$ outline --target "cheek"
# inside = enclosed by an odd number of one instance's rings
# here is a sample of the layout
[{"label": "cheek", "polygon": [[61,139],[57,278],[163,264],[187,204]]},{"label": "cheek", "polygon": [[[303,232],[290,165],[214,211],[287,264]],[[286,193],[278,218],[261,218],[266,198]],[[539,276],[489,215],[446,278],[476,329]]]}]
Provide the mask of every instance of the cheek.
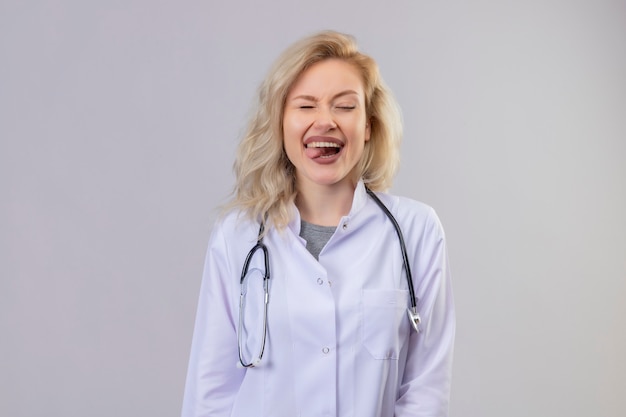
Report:
[{"label": "cheek", "polygon": [[288,131],[295,133],[297,133],[302,130],[306,128],[306,121],[303,117],[299,117],[296,115],[291,115],[287,114],[283,119],[283,129],[285,132]]},{"label": "cheek", "polygon": [[288,157],[291,161],[293,155],[298,148],[301,141],[301,130],[298,125],[297,121],[292,117],[284,117],[283,122],[283,126],[282,130],[283,136],[283,146]]},{"label": "cheek", "polygon": [[297,129],[295,122],[293,117],[288,117],[288,116],[283,118],[283,135],[285,139],[286,140],[287,140],[292,136],[294,135]]}]

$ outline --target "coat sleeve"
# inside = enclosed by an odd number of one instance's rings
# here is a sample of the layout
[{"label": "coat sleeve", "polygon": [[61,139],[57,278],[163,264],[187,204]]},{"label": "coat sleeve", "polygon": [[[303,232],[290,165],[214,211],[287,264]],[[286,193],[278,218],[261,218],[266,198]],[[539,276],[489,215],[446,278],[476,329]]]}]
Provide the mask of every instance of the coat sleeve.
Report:
[{"label": "coat sleeve", "polygon": [[395,417],[448,417],[453,350],[455,334],[455,319],[454,304],[443,229],[434,211],[431,208],[421,240],[416,248],[411,265],[414,269],[413,276],[418,302],[417,308],[421,315],[420,333],[411,330],[406,364],[395,409]]},{"label": "coat sleeve", "polygon": [[238,306],[237,297],[232,294],[238,287],[238,273],[229,268],[229,253],[222,228],[218,223],[212,233],[207,253],[200,292],[183,402],[182,417],[229,416],[243,377],[245,370],[237,367],[238,360],[237,335],[236,337]]}]

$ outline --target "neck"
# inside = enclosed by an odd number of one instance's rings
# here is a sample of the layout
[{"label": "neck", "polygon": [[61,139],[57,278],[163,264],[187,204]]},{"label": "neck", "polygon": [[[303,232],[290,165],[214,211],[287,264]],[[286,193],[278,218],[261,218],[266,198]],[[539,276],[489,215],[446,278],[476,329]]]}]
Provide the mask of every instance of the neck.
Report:
[{"label": "neck", "polygon": [[324,186],[316,184],[309,184],[305,187],[298,187],[298,192],[295,203],[300,213],[301,219],[309,223],[324,226],[337,226],[342,217],[348,214],[352,205],[356,183],[348,182],[344,182],[331,186]]}]

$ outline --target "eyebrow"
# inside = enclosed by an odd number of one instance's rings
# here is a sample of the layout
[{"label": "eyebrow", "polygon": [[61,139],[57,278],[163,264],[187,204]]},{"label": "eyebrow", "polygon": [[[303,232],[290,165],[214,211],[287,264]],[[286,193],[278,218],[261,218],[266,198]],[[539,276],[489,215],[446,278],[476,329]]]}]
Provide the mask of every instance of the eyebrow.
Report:
[{"label": "eyebrow", "polygon": [[[358,96],[357,92],[353,90],[346,90],[335,94],[332,98],[332,100],[336,100],[336,99],[347,95],[351,95],[353,94]],[[305,95],[300,95],[292,98],[291,100],[304,99],[304,100],[313,101],[315,102],[320,100],[318,98],[313,96],[304,94]]]}]

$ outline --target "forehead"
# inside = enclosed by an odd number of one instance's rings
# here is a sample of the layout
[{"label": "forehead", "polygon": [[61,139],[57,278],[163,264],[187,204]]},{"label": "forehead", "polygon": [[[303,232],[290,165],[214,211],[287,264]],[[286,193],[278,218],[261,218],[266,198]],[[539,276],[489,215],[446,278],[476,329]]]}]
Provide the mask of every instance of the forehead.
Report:
[{"label": "forehead", "polygon": [[323,95],[346,90],[353,90],[362,96],[363,88],[363,84],[362,77],[359,70],[352,64],[343,60],[337,59],[327,59],[314,64],[301,73],[289,91],[289,96],[304,94],[309,94],[318,97]]}]

